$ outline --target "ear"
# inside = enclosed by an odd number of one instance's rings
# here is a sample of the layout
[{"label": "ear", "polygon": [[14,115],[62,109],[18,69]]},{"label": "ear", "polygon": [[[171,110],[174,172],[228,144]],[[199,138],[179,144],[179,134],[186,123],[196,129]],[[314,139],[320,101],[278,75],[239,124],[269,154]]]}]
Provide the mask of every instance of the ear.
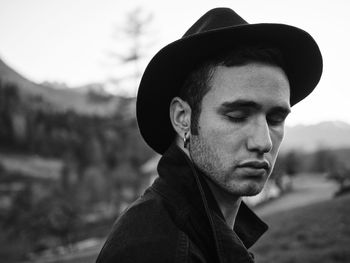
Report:
[{"label": "ear", "polygon": [[191,109],[188,103],[180,98],[176,97],[172,99],[170,106],[170,119],[173,127],[177,134],[179,138],[183,138],[185,134],[186,133],[190,131],[191,119]]}]

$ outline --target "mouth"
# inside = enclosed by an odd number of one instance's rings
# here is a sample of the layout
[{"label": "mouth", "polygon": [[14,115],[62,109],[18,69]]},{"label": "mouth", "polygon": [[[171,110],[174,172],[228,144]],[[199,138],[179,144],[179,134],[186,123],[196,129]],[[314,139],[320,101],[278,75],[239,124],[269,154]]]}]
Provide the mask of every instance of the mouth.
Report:
[{"label": "mouth", "polygon": [[245,168],[251,170],[263,170],[267,172],[268,172],[270,168],[270,164],[266,161],[258,161],[252,160],[254,161],[247,161],[243,162],[238,165],[239,168]]}]

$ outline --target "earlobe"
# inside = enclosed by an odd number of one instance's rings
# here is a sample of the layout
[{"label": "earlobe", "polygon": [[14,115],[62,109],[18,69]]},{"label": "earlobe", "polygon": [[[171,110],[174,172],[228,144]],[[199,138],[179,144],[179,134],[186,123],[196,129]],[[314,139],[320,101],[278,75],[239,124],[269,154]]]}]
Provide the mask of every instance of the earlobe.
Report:
[{"label": "earlobe", "polygon": [[174,97],[176,98],[173,98],[170,104],[170,119],[172,123],[172,125],[177,134],[182,138],[184,137],[185,133],[189,132],[190,128],[191,116],[191,109],[187,102],[178,97]]}]

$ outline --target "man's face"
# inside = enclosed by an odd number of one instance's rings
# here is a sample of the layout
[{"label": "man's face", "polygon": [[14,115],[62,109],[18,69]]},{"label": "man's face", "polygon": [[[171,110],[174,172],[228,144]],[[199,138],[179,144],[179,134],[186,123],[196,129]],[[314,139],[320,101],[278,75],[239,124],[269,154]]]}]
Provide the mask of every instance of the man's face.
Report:
[{"label": "man's face", "polygon": [[290,111],[289,99],[290,95],[288,80],[282,68],[258,63],[251,63],[243,66],[225,67],[220,65],[216,68],[210,83],[211,89],[203,98],[201,106],[201,113],[199,118],[198,135],[191,135],[189,151],[192,159],[199,169],[203,171],[214,184],[227,193],[237,196],[249,196],[258,194],[262,189],[273,168],[284,133],[284,121]]}]

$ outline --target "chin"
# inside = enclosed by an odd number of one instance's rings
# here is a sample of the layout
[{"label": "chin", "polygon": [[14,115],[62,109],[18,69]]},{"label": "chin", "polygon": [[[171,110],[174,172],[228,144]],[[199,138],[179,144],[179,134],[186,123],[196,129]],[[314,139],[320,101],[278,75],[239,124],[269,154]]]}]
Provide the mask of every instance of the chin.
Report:
[{"label": "chin", "polygon": [[254,196],[258,194],[262,191],[263,187],[264,186],[252,185],[248,184],[250,185],[236,186],[234,188],[228,189],[226,190],[231,194],[237,196]]}]

